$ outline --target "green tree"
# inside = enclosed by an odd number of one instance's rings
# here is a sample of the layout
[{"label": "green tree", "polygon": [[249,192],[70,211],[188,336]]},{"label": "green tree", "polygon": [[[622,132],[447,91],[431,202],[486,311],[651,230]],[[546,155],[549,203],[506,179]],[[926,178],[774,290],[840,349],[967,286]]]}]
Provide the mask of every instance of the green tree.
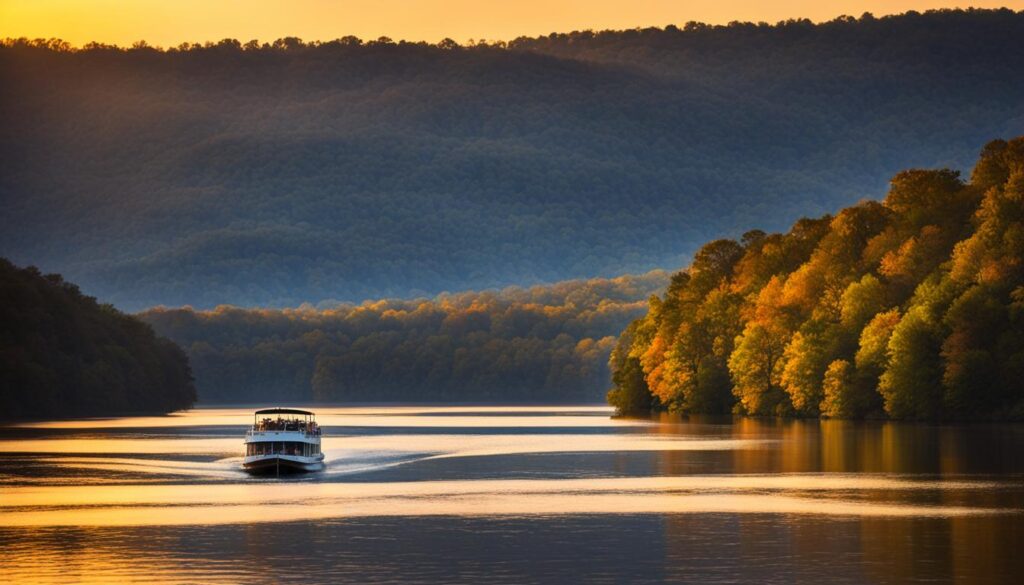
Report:
[{"label": "green tree", "polygon": [[787,393],[796,412],[805,416],[815,416],[819,414],[819,406],[824,397],[822,383],[825,372],[835,352],[835,328],[818,321],[811,320],[794,334],[784,351],[780,380],[780,384]]},{"label": "green tree", "polygon": [[888,301],[885,287],[875,275],[869,273],[864,275],[859,281],[852,282],[844,292],[841,301],[840,322],[849,331],[860,332],[871,319],[886,308]]},{"label": "green tree", "polygon": [[608,392],[607,399],[608,403],[616,408],[617,412],[622,415],[643,415],[651,412],[654,403],[652,395],[646,383],[642,368],[637,358],[628,357],[619,369],[614,372],[613,377],[614,388]]},{"label": "green tree", "polygon": [[729,359],[728,365],[734,384],[733,391],[737,397],[744,412],[750,414],[780,414],[790,410],[790,404],[787,396],[781,387],[779,365],[788,335],[786,331],[770,323],[751,322],[737,339],[735,349]]},{"label": "green tree", "polygon": [[848,360],[835,360],[827,367],[823,380],[823,399],[820,405],[820,411],[823,416],[834,418],[856,418],[862,416],[870,405],[865,399],[865,395],[860,387],[858,386],[853,365]]},{"label": "green tree", "polygon": [[879,391],[885,399],[885,409],[888,415],[897,419],[928,419],[938,417],[941,411],[942,373],[939,351],[941,346],[940,335],[927,307],[918,305],[911,308],[902,318],[893,331],[887,347],[888,365],[879,380]]},{"label": "green tree", "polygon": [[944,318],[945,325],[951,330],[942,345],[941,352],[944,362],[942,381],[944,390],[943,401],[946,411],[966,416],[994,410],[1002,405],[1003,394],[999,379],[999,365],[992,351],[992,341],[999,338],[1008,319],[1007,311],[992,290],[984,286],[975,286],[966,291],[952,303]]}]

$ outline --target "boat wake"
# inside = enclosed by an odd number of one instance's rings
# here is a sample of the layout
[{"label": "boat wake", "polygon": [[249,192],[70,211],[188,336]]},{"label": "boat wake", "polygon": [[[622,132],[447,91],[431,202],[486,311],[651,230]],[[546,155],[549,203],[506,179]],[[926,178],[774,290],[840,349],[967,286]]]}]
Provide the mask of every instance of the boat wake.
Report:
[{"label": "boat wake", "polygon": [[[723,439],[631,433],[599,435],[589,434],[453,434],[402,434],[342,436],[324,437],[323,441],[326,469],[308,476],[300,475],[288,478],[299,481],[364,474],[436,459],[566,453],[693,451],[712,451],[762,449],[775,442],[761,439]],[[57,476],[73,476],[74,481],[93,483],[111,483],[119,481],[159,481],[166,478],[181,477],[212,481],[243,481],[248,477],[241,469],[244,458],[231,452],[239,448],[239,441],[225,438],[185,439],[109,437],[87,440],[86,446],[78,439],[55,439],[36,441],[22,447],[44,455],[37,463],[64,471]]]}]

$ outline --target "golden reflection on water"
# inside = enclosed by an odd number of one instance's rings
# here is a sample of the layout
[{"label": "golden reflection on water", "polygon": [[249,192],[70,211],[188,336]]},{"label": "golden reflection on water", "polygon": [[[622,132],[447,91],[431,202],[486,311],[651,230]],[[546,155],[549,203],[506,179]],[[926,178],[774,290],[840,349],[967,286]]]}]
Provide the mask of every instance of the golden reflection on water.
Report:
[{"label": "golden reflection on water", "polygon": [[891,478],[814,476],[735,476],[620,478],[561,480],[496,480],[357,483],[174,485],[23,487],[5,489],[3,508],[6,527],[173,525],[273,522],[371,516],[514,516],[615,513],[626,514],[726,513],[737,514],[808,514],[840,516],[948,517],[1008,513],[998,508],[916,505],[859,501],[840,498],[787,495],[802,491],[990,489],[998,486],[987,482],[911,481]]},{"label": "golden reflection on water", "polygon": [[901,490],[996,489],[1004,484],[990,481],[918,480],[891,477],[839,474],[800,474],[796,475],[738,475],[540,480],[512,479],[504,480],[432,481],[374,483],[308,482],[268,482],[237,484],[179,484],[102,487],[7,487],[2,507],[8,510],[25,507],[58,506],[217,504],[234,504],[249,501],[266,504],[290,503],[301,493],[310,504],[349,498],[435,497],[497,493],[512,494],[565,494],[578,495],[618,492],[637,495],[732,490],[794,490],[822,492],[852,490]]},{"label": "golden reflection on water", "polygon": [[[338,427],[453,427],[457,428],[478,427],[496,428],[547,427],[617,427],[650,426],[652,422],[643,420],[611,418],[612,408],[603,406],[553,407],[545,406],[414,407],[312,407],[321,426]],[[261,407],[247,408],[205,408],[175,413],[163,416],[101,418],[24,422],[11,425],[17,428],[76,429],[153,428],[182,427],[247,426],[252,423],[254,410]]]},{"label": "golden reflection on water", "polygon": [[[74,531],[96,536],[73,581],[111,582],[145,577],[117,562],[125,551],[106,547],[102,530],[243,525],[263,536],[255,526],[284,522],[315,532],[322,522],[380,518],[525,518],[536,523],[567,516],[652,515],[664,517],[665,575],[687,578],[670,564],[684,562],[694,531],[704,529],[708,513],[727,519],[728,531],[713,534],[725,549],[752,552],[783,538],[795,556],[857,553],[865,581],[892,582],[925,578],[968,583],[1005,570],[1014,557],[1007,550],[1024,539],[1024,475],[1013,454],[1023,442],[1018,427],[955,428],[833,421],[721,420],[664,416],[653,421],[610,419],[605,407],[364,407],[315,409],[331,434],[324,437],[327,471],[295,479],[253,479],[240,471],[241,429],[251,421],[250,409],[204,409],[163,417],[131,417],[102,420],[37,422],[4,429],[0,439],[0,530],[37,540],[0,563],[17,580],[33,581],[31,570],[59,561],[63,540],[39,541],[40,534]],[[165,580],[188,580],[175,573],[173,544],[139,555],[155,554]],[[856,523],[841,542],[834,538],[835,523]],[[253,575],[226,572],[217,579],[231,583]],[[390,481],[365,473],[398,470]],[[764,516],[785,518],[784,533]],[[21,464],[40,471],[18,474]]]},{"label": "golden reflection on water", "polygon": [[345,501],[332,508],[311,505],[301,496],[296,496],[296,503],[270,506],[263,504],[239,504],[223,507],[200,506],[134,507],[94,509],[88,508],[65,510],[5,513],[4,521],[8,527],[71,526],[150,526],[241,524],[259,522],[283,522],[365,517],[484,516],[539,516],[603,514],[612,509],[618,514],[766,514],[807,514],[852,517],[950,517],[970,515],[999,514],[999,510],[959,507],[904,506],[846,501],[834,501],[786,496],[720,495],[678,495],[659,498],[642,498],[632,494],[559,494],[551,495],[499,493],[445,498],[425,503],[416,499],[400,498]]}]

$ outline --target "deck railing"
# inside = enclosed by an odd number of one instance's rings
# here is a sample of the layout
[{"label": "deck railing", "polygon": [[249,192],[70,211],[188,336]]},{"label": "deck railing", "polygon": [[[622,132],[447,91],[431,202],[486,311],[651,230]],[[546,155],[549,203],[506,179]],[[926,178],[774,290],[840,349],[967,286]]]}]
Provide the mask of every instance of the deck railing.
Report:
[{"label": "deck railing", "polygon": [[272,435],[295,433],[300,433],[304,436],[309,437],[317,437],[321,436],[321,430],[319,426],[313,429],[291,429],[287,430],[283,429],[267,429],[253,428],[246,431],[246,438],[260,435],[274,434]]}]

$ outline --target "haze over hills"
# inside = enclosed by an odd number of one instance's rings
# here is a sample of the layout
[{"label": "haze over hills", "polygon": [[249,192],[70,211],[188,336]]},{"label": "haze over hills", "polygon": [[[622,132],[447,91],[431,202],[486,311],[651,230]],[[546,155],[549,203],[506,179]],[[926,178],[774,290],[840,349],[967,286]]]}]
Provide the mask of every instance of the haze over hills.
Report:
[{"label": "haze over hills", "polygon": [[392,298],[680,267],[703,241],[756,228],[779,231],[801,216],[817,216],[883,191],[886,180],[904,167],[969,168],[977,149],[991,137],[1024,134],[1024,14],[1004,10],[938,12],[883,18],[843,19],[815,26],[803,20],[774,26],[745,24],[557,35],[484,48],[343,40],[309,47],[293,39],[262,47],[232,43],[162,52],[147,48],[68,50],[10,42],[0,52],[0,210],[0,254],[62,273],[89,293],[129,311],[160,304],[292,306],[307,301]]},{"label": "haze over hills", "polygon": [[469,401],[520,402],[597,401],[609,384],[607,362],[618,332],[645,312],[648,298],[668,284],[668,272],[654,271],[643,275],[561,282],[555,285],[442,295],[432,299],[384,300],[316,309],[310,306],[285,310],[220,307],[212,311],[157,308],[143,312],[138,317],[185,349],[194,370],[200,401],[211,403],[268,401],[321,402],[411,400],[421,402]]}]

